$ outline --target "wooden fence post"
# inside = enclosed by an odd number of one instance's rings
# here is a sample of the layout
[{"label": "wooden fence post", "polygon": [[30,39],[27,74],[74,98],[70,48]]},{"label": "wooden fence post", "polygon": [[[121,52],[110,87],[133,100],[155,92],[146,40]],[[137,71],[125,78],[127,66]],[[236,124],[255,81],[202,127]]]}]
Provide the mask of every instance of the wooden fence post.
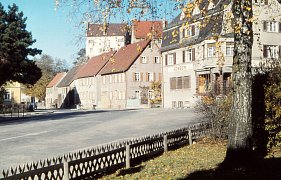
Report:
[{"label": "wooden fence post", "polygon": [[167,135],[164,135],[163,143],[164,147],[164,152],[167,152],[168,150],[168,144]]},{"label": "wooden fence post", "polygon": [[64,167],[64,171],[62,172],[64,172],[63,176],[63,180],[69,180],[69,166],[67,161],[65,160],[63,163]]},{"label": "wooden fence post", "polygon": [[192,136],[191,129],[189,129],[188,132],[189,145],[192,145]]},{"label": "wooden fence post", "polygon": [[130,167],[130,157],[131,159],[130,154],[130,146],[128,143],[126,146],[126,169],[129,169]]}]

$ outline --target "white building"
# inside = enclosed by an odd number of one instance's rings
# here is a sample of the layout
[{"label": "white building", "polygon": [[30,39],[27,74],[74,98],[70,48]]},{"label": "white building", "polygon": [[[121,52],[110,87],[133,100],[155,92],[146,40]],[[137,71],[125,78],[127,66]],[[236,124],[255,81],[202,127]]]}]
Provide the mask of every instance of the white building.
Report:
[{"label": "white building", "polygon": [[130,36],[129,29],[127,25],[128,24],[88,24],[86,42],[86,56],[89,58],[96,56],[97,56],[106,52],[113,51],[117,50],[126,45],[130,43]]}]

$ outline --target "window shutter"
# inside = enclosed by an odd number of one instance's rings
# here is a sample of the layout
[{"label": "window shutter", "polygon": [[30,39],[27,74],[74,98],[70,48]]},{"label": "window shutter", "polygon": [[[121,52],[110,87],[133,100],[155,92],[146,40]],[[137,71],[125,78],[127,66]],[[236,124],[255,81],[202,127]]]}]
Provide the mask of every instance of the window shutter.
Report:
[{"label": "window shutter", "polygon": [[192,48],[192,61],[195,61],[195,48]]},{"label": "window shutter", "polygon": [[154,71],[153,76],[153,81],[156,81],[156,73]]},{"label": "window shutter", "polygon": [[165,64],[167,67],[168,63],[168,55],[166,53],[165,58]]},{"label": "window shutter", "polygon": [[266,33],[267,29],[267,22],[265,21],[263,21],[263,31],[265,31]]},{"label": "window shutter", "polygon": [[278,53],[279,57],[278,57],[280,60],[281,56],[281,46],[279,46],[279,55]]},{"label": "window shutter", "polygon": [[143,73],[141,71],[140,76],[140,81],[143,81]]},{"label": "window shutter", "polygon": [[182,57],[183,55],[183,64],[186,60],[185,59],[185,53],[186,55],[185,50],[181,51],[183,52]]},{"label": "window shutter", "polygon": [[184,27],[182,30],[182,37],[185,38],[186,36],[186,32]]},{"label": "window shutter", "polygon": [[281,32],[281,22],[279,22],[279,32]]},{"label": "window shutter", "polygon": [[149,81],[148,77],[148,73],[146,73],[146,81],[148,82]]},{"label": "window shutter", "polygon": [[176,53],[173,53],[173,58],[174,56],[173,61],[174,59],[174,64],[176,64]]},{"label": "window shutter", "polygon": [[266,58],[268,57],[267,50],[267,46],[265,45],[263,45],[263,57]]},{"label": "window shutter", "polygon": [[159,73],[158,81],[159,80],[161,83],[162,79],[162,73]]},{"label": "window shutter", "polygon": [[170,89],[176,89],[176,78],[174,77],[172,78],[170,78]]},{"label": "window shutter", "polygon": [[193,25],[191,26],[192,30],[192,36],[195,36],[195,26]]},{"label": "window shutter", "polygon": [[133,73],[133,81],[136,81],[135,73]]}]

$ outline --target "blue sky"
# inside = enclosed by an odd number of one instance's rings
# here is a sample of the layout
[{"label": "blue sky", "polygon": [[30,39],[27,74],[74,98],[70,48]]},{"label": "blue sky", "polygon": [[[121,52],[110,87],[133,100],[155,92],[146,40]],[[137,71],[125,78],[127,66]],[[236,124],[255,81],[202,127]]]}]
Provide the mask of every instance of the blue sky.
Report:
[{"label": "blue sky", "polygon": [[55,11],[55,7],[54,0],[1,0],[2,5],[4,6],[7,11],[7,6],[14,3],[18,6],[20,11],[23,11],[25,17],[27,17],[27,27],[28,31],[32,32],[33,37],[36,41],[33,46],[42,50],[42,53],[50,55],[55,58],[58,58],[64,60],[68,63],[69,67],[72,63],[72,62],[80,48],[84,47],[84,43],[80,43],[79,42],[77,46],[78,37],[83,37],[84,33],[82,29],[77,28],[75,22],[71,23],[71,17],[69,17],[69,11],[65,8],[60,8]]},{"label": "blue sky", "polygon": [[[33,46],[44,51],[41,53],[50,55],[54,58],[58,58],[66,61],[68,67],[70,67],[80,49],[85,47],[85,41],[84,37],[85,33],[85,29],[76,27],[82,19],[79,14],[75,14],[71,16],[69,15],[72,11],[74,7],[64,5],[55,10],[55,0],[0,0],[6,10],[8,6],[14,3],[19,7],[19,11],[23,11],[25,17],[27,17],[27,30],[32,32],[33,37],[36,41]],[[179,13],[173,9],[173,6],[169,6],[166,0],[158,0],[156,1],[161,8],[158,8],[157,14],[166,18],[166,20],[171,20],[171,18]],[[132,15],[122,14],[117,13],[117,17],[115,17],[113,21],[125,21],[133,19],[136,16]],[[148,20],[154,20],[151,15]],[[169,11],[171,14],[163,15]],[[89,3],[91,5],[92,2],[90,0]]]}]

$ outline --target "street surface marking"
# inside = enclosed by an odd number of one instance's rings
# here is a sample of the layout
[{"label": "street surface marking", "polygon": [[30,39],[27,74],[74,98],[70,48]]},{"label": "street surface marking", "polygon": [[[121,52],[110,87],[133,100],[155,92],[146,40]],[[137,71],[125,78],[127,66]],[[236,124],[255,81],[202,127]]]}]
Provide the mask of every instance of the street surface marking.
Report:
[{"label": "street surface marking", "polygon": [[34,136],[47,133],[51,131],[41,131],[43,132],[31,133],[19,136],[12,137],[3,139],[0,139],[0,142],[14,139],[26,137],[30,136]]}]

